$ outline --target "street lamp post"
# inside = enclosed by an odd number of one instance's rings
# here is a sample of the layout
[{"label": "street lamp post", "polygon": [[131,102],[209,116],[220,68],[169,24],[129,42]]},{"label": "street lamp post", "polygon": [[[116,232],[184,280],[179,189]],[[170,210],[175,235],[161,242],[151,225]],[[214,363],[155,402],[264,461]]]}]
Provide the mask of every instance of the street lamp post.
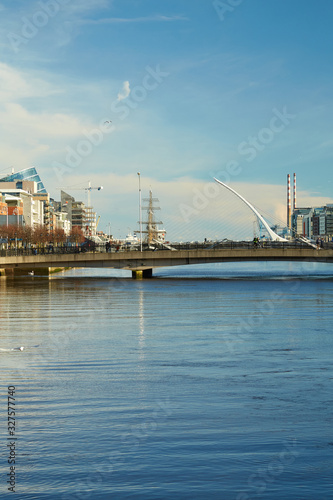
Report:
[{"label": "street lamp post", "polygon": [[142,215],[141,196],[141,187],[140,172],[137,173],[139,180],[139,216],[140,234],[140,250],[142,253]]}]

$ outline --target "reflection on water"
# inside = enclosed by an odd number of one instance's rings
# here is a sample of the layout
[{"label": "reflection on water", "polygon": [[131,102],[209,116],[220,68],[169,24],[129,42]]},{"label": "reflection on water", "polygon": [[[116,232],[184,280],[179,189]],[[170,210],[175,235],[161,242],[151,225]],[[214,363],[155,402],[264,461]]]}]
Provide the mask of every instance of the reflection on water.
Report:
[{"label": "reflection on water", "polygon": [[144,293],[142,287],[138,290],[138,297],[139,305],[138,309],[139,323],[139,348],[142,358],[144,358],[145,339],[144,320]]},{"label": "reflection on water", "polygon": [[[203,266],[155,271],[158,279],[138,281],[130,278],[129,273],[110,270],[74,270],[48,278],[0,279],[0,313],[1,413],[7,411],[6,387],[14,384],[17,389],[17,444],[18,456],[17,497],[24,499],[110,499],[208,499],[314,499],[330,498],[332,481],[332,363],[333,280],[330,266],[281,266],[272,262],[271,266]],[[1,460],[2,478],[8,471],[6,453]],[[7,438],[6,425],[1,426],[3,449]],[[6,485],[3,479],[0,485],[1,498],[6,496]],[[20,346],[27,347],[23,351],[9,350]]]}]

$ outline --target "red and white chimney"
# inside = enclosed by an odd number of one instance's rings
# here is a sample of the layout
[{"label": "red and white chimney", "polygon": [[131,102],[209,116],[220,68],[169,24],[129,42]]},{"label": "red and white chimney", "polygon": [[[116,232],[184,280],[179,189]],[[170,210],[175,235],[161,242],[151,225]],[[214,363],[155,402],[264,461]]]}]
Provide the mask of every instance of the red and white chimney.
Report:
[{"label": "red and white chimney", "polygon": [[290,174],[288,174],[287,177],[287,226],[290,230],[291,226],[291,195],[290,178]]},{"label": "red and white chimney", "polygon": [[296,202],[296,173],[294,173],[294,177],[293,192],[293,208],[294,212],[296,209],[296,205],[297,207]]}]

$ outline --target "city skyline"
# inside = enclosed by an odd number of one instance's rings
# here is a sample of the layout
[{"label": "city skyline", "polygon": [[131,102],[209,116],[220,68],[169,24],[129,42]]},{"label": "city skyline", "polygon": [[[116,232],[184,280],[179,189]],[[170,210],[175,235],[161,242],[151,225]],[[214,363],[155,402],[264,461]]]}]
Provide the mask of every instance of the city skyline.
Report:
[{"label": "city skyline", "polygon": [[320,206],[333,201],[330,169],[332,108],[331,90],[332,70],[329,63],[331,54],[333,5],[323,0],[314,7],[312,2],[296,0],[290,5],[260,0],[217,2],[173,0],[156,3],[152,1],[100,0],[86,2],[54,0],[27,3],[19,0],[9,6],[0,3],[1,18],[0,27],[2,56],[0,60],[2,147],[0,157],[0,176],[35,165],[53,199],[59,199],[60,187],[72,194],[70,187],[103,184],[103,192],[93,193],[92,204],[101,218],[101,229],[106,232],[109,222],[116,237],[138,228],[138,186],[137,171],[141,171],[142,193],[146,196],[151,188],[160,201],[161,215],[169,238],[235,237],[252,233],[251,218],[235,200],[224,192],[215,190],[213,176],[230,185],[258,207],[286,223],[286,179],[288,173],[297,172],[299,205]]}]

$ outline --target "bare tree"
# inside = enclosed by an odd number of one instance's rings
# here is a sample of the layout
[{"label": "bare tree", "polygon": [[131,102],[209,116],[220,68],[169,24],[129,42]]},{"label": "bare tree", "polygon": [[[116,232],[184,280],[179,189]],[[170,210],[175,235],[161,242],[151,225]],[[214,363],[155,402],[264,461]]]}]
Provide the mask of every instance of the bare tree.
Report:
[{"label": "bare tree", "polygon": [[31,226],[23,226],[20,232],[22,236],[22,242],[24,246],[31,244],[33,240],[33,230]]},{"label": "bare tree", "polygon": [[41,225],[37,225],[34,229],[32,237],[32,242],[44,250],[45,248],[45,244],[47,244],[49,240],[50,236],[49,237],[49,232],[46,226]]},{"label": "bare tree", "polygon": [[52,233],[52,237],[53,241],[57,246],[65,242],[67,238],[65,233],[63,229],[61,228],[55,228]]},{"label": "bare tree", "polygon": [[71,231],[70,236],[70,241],[76,244],[81,243],[82,243],[85,241],[85,237],[84,236],[81,228],[77,226],[74,226]]}]

